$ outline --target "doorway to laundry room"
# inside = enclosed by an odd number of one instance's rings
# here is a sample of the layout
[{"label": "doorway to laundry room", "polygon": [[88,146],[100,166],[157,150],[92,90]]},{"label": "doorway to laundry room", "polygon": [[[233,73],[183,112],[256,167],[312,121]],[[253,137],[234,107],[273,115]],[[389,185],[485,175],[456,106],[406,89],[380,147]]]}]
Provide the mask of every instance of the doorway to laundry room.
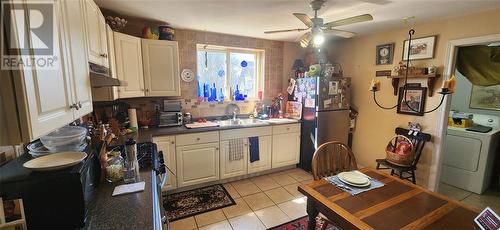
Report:
[{"label": "doorway to laundry room", "polygon": [[449,109],[448,119],[442,120],[448,124],[442,135],[442,145],[440,161],[440,167],[438,191],[445,195],[482,209],[489,207],[499,213],[500,209],[500,69],[500,40],[481,44],[467,45],[456,47],[456,58],[451,73],[455,76],[456,84],[456,90],[448,103]]}]

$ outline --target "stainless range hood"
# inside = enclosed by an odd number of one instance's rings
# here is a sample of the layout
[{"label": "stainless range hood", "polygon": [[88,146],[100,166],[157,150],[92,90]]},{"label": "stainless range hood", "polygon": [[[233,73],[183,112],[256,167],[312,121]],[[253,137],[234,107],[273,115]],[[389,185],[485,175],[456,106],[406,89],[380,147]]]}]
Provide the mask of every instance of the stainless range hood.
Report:
[{"label": "stainless range hood", "polygon": [[118,79],[112,77],[110,73],[108,68],[91,63],[89,63],[90,77],[91,87],[96,88],[104,87],[121,86],[127,86],[127,83]]}]

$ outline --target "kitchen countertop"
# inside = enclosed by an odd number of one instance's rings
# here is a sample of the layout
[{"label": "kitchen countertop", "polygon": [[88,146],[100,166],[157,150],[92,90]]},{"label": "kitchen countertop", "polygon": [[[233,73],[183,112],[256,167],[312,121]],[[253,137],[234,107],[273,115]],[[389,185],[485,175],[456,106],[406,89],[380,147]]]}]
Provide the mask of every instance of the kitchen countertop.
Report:
[{"label": "kitchen countertop", "polygon": [[280,125],[300,123],[300,120],[295,120],[293,121],[286,121],[277,123],[273,123],[267,122],[262,124],[258,124],[243,126],[244,125],[226,126],[211,127],[201,128],[195,128],[189,129],[184,126],[162,127],[151,127],[147,129],[139,129],[137,132],[126,135],[122,138],[118,138],[112,145],[119,145],[123,144],[126,139],[131,138],[135,139],[138,143],[145,142],[152,142],[153,137],[158,136],[163,136],[184,134],[193,133],[205,132],[226,130],[237,129],[260,127]]},{"label": "kitchen countertop", "polygon": [[151,168],[144,168],[140,170],[140,180],[145,182],[145,190],[141,192],[116,196],[111,196],[115,186],[123,183],[110,183],[104,182],[99,185],[94,192],[94,196],[88,206],[88,214],[85,229],[154,229],[153,196],[153,185],[156,184],[156,178]]}]

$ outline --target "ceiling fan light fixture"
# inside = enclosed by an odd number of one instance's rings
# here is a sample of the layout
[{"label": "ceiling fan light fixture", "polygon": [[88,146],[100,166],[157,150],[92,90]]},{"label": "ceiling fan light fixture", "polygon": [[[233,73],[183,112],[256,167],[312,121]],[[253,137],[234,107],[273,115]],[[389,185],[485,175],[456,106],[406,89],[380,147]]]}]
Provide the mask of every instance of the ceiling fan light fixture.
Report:
[{"label": "ceiling fan light fixture", "polygon": [[318,34],[314,35],[313,40],[313,46],[315,47],[319,47],[324,43],[325,39],[324,35],[322,34],[324,33],[316,33]]}]

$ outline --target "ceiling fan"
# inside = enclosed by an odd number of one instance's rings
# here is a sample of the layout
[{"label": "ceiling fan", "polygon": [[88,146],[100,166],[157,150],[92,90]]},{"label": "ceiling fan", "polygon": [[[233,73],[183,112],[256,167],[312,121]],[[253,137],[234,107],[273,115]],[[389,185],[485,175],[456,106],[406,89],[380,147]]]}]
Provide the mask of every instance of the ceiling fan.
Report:
[{"label": "ceiling fan", "polygon": [[313,47],[319,47],[323,43],[325,39],[323,34],[326,33],[341,37],[348,38],[354,37],[355,33],[347,31],[336,29],[334,27],[346,25],[373,20],[373,17],[369,14],[365,14],[343,19],[330,22],[324,24],[322,18],[317,17],[317,11],[322,7],[326,0],[314,0],[310,2],[310,6],[314,11],[314,18],[309,18],[306,14],[300,13],[294,13],[292,14],[305,24],[307,28],[290,29],[284,30],[265,31],[264,33],[268,34],[286,32],[291,32],[295,31],[299,32],[309,30],[311,30],[300,37],[300,45],[303,47],[307,47],[312,39]]}]

